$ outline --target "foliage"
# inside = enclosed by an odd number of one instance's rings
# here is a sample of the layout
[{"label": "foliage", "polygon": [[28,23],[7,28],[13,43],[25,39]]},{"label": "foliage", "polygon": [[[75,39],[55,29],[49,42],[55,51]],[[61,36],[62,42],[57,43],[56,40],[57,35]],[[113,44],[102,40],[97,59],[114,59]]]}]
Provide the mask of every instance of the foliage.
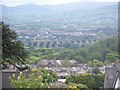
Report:
[{"label": "foliage", "polygon": [[50,83],[55,83],[53,82],[57,81],[57,76],[53,71],[49,70],[40,70],[42,71],[38,70],[32,70],[30,74],[29,73],[29,77],[25,77],[25,75],[23,75],[23,73],[21,71],[17,79],[14,74],[12,77],[10,77],[10,81],[12,88],[48,88],[50,85]]},{"label": "foliage", "polygon": [[54,59],[54,54],[52,49],[46,48],[41,48],[37,49],[30,49],[29,54],[29,56],[28,54],[29,58],[27,58],[27,62],[30,64],[33,64],[39,62],[39,60],[44,59],[50,59],[48,60],[53,59]]},{"label": "foliage", "polygon": [[30,57],[25,60],[30,64],[33,64],[38,62],[41,58],[40,57],[30,56],[28,56]]},{"label": "foliage", "polygon": [[118,55],[113,53],[108,53],[106,56],[106,60],[110,61],[111,62],[116,62],[114,61],[118,60]]},{"label": "foliage", "polygon": [[104,86],[104,74],[101,74],[99,73],[94,76],[95,83],[94,88],[100,88]]},{"label": "foliage", "polygon": [[92,72],[93,74],[97,74],[101,72],[100,71],[98,67],[93,67]]},{"label": "foliage", "polygon": [[61,63],[62,66],[65,67],[70,67],[75,66],[68,60],[62,60]]},{"label": "foliage", "polygon": [[94,61],[89,61],[88,64],[90,67],[101,67],[105,64],[103,62],[96,60],[92,60]]},{"label": "foliage", "polygon": [[85,90],[89,88],[85,85],[83,84],[69,83],[67,86],[68,90],[73,89],[73,88],[78,90],[79,88],[79,90],[84,89],[85,89]]},{"label": "foliage", "polygon": [[[63,83],[55,82],[55,83],[53,83],[50,85],[50,88],[54,88],[56,89],[59,90],[59,88],[66,88],[67,86],[66,84]],[[66,90],[66,89],[63,89],[63,90]],[[57,88],[58,88],[58,89]]]},{"label": "foliage", "polygon": [[78,84],[76,85],[77,87],[78,88],[80,89],[83,88],[81,89],[88,88],[86,85],[82,84]]},{"label": "foliage", "polygon": [[120,87],[116,89],[116,90],[120,90]]},{"label": "foliage", "polygon": [[67,76],[66,83],[67,84],[70,82],[78,84],[83,84],[87,86],[89,88],[98,88],[103,87],[104,77],[104,75],[103,74],[99,74],[93,75],[88,73],[86,74],[81,74],[73,76],[74,75],[72,75],[68,77]]},{"label": "foliage", "polygon": [[25,59],[27,55],[26,50],[25,52],[24,46],[21,41],[18,41],[17,39],[17,35],[15,31],[11,30],[12,29],[8,26],[10,25],[7,25],[2,22],[3,23],[0,23],[1,28],[2,26],[2,48],[3,52],[2,56],[3,60],[3,64],[5,62],[7,62],[14,65],[15,66],[20,70],[24,70],[25,69],[21,68],[14,63],[21,64],[25,64]]},{"label": "foliage", "polygon": [[[93,79],[91,74],[78,74],[80,75],[71,76],[67,78],[66,83],[71,82],[79,84],[84,84],[88,86],[86,87],[92,88],[95,83],[94,79]],[[90,82],[92,83],[89,83]]]},{"label": "foliage", "polygon": [[22,73],[21,71],[17,79],[14,74],[11,78],[10,76],[10,79],[12,88],[42,88],[43,87],[43,83],[42,82],[43,79],[39,74],[36,78],[35,75],[36,74],[32,73],[30,74],[28,78],[28,80]]},{"label": "foliage", "polygon": [[41,75],[43,78],[43,83],[47,81],[49,83],[55,83],[53,82],[57,81],[58,77],[57,78],[57,73],[53,72],[52,70],[48,70],[44,69],[45,70],[41,70]]},{"label": "foliage", "polygon": [[[42,48],[32,50],[31,48],[31,53],[30,51],[29,56],[33,56],[41,59],[46,59],[50,60],[51,59],[66,60],[66,59],[69,60],[75,60],[79,62],[80,63],[87,63],[89,62],[90,67],[92,62],[94,59],[94,66],[103,66],[104,63],[101,62],[105,62],[107,61],[111,62],[111,60],[116,61],[114,60],[118,59],[115,57],[120,55],[118,55],[118,37],[116,36],[114,36],[103,40],[99,40],[99,41],[93,44],[90,44],[89,46],[82,48],[60,48],[56,49]],[[36,63],[37,61],[38,60],[34,61],[33,59],[33,63]],[[114,58],[112,59],[110,58],[111,55]],[[31,58],[30,61],[31,63]],[[110,60],[108,60],[109,58]]]}]

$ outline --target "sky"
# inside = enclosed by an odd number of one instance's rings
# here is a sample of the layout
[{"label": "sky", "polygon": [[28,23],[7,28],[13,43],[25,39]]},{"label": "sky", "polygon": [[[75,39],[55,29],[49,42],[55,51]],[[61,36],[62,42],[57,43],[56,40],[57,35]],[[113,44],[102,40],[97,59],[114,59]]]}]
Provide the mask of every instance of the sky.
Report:
[{"label": "sky", "polygon": [[15,6],[25,4],[38,4],[42,5],[47,4],[54,5],[58,4],[62,4],[74,2],[119,2],[119,0],[0,0],[0,4],[3,4],[7,6]]}]

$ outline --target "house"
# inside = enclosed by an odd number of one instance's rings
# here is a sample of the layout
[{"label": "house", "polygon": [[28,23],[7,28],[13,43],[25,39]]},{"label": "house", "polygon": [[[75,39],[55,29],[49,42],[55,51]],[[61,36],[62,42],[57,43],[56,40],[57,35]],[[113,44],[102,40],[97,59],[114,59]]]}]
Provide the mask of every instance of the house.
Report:
[{"label": "house", "polygon": [[90,71],[90,67],[86,64],[79,64],[79,66],[77,68],[77,73],[79,74],[88,73],[86,72]]},{"label": "house", "polygon": [[111,66],[111,65],[107,67],[106,67],[105,71],[105,75],[104,88],[110,88],[115,89],[116,88],[120,88],[120,61],[118,61],[115,63]]},{"label": "house", "polygon": [[58,79],[58,82],[65,83],[66,79]]},{"label": "house", "polygon": [[101,67],[99,67],[100,72],[104,74],[105,72],[105,66]]},{"label": "house", "polygon": [[56,60],[40,60],[37,65],[39,67],[59,67],[60,66]]}]

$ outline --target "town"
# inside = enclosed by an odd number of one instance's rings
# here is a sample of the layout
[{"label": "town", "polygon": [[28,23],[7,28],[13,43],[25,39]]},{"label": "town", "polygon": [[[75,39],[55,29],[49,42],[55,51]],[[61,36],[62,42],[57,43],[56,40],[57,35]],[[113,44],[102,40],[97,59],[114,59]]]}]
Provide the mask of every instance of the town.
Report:
[{"label": "town", "polygon": [[49,4],[39,4],[33,3],[29,4],[22,4],[14,6],[10,6],[4,3],[0,5],[2,8],[2,13],[0,12],[1,19],[0,20],[0,37],[1,42],[0,45],[0,50],[1,58],[0,67],[1,71],[0,76],[0,80],[2,80],[2,85],[0,85],[3,89],[9,88],[13,88],[20,89],[18,88],[43,89],[65,89],[70,90],[74,89],[76,90],[87,89],[94,90],[110,88],[111,89],[120,89],[120,63],[119,38],[120,40],[118,22],[119,22],[118,17],[119,11],[118,2],[105,2],[107,3],[99,2],[94,2],[90,3],[90,2],[85,3],[77,2],[72,3],[58,4],[59,5]]}]

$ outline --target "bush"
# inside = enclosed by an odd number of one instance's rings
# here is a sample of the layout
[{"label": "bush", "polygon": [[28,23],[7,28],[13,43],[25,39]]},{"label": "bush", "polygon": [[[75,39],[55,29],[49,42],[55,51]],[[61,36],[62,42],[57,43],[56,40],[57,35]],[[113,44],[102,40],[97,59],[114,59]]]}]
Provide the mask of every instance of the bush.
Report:
[{"label": "bush", "polygon": [[[12,75],[14,76],[10,77],[10,83],[12,88],[41,88],[45,85],[42,83],[43,79],[40,75],[39,75],[35,77],[35,74],[33,73],[30,74],[28,78],[28,80],[22,73],[21,71],[19,75],[17,78],[16,78],[14,74]],[[48,87],[48,86],[47,85],[47,87]]]},{"label": "bush", "polygon": [[28,78],[24,76],[22,72],[21,71],[19,75],[16,79],[16,77],[13,73],[13,75],[14,76],[10,77],[10,83],[12,88],[48,88],[50,83],[57,81],[57,76],[53,71],[49,70],[40,70],[42,71],[38,70],[31,70],[31,73],[30,73]]}]

